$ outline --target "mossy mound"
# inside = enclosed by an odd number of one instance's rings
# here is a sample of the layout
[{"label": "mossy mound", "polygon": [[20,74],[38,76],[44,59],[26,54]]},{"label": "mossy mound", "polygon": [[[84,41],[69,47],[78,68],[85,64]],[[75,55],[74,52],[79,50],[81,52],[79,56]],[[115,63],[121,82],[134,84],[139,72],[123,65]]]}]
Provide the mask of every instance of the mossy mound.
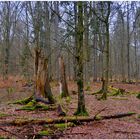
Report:
[{"label": "mossy mound", "polygon": [[33,96],[19,100],[16,101],[11,104],[16,104],[25,105],[29,103],[29,102],[33,100]]},{"label": "mossy mound", "polygon": [[[125,89],[117,88],[112,87],[114,86],[109,86],[108,89],[107,96],[124,96],[125,92],[126,93]],[[95,95],[98,100],[104,99],[102,95],[102,97],[98,97],[102,94],[103,94],[103,90],[101,90],[99,91],[91,94],[94,95]]]},{"label": "mossy mound", "polygon": [[109,91],[109,96],[115,96],[124,95],[125,91],[125,89],[119,88],[115,88],[112,86],[110,86],[108,87]]},{"label": "mossy mound", "polygon": [[64,123],[54,124],[54,128],[56,128],[60,130],[64,130],[70,127],[76,126],[75,125],[75,124],[71,122],[67,122],[69,123]]},{"label": "mossy mound", "polygon": [[56,109],[56,106],[46,105],[45,105],[38,103],[34,100],[33,100],[27,104],[19,109],[20,110],[32,111],[37,110],[45,111],[46,110],[52,110]]}]

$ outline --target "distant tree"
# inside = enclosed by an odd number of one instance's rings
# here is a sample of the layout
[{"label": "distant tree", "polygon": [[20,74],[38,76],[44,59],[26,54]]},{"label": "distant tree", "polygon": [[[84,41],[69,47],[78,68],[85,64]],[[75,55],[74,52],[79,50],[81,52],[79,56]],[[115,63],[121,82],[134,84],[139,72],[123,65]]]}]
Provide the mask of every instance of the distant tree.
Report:
[{"label": "distant tree", "polygon": [[109,56],[110,52],[109,54],[110,48],[110,43],[109,28],[109,20],[111,12],[111,2],[99,2],[98,4],[97,2],[98,13],[94,10],[93,10],[95,15],[96,15],[99,20],[104,24],[105,30],[105,45],[103,51],[103,71],[102,84],[103,82],[101,91],[103,94],[101,98],[102,99],[106,100],[107,98],[108,87],[109,77],[109,69],[110,71],[109,62],[109,58],[110,58]]}]

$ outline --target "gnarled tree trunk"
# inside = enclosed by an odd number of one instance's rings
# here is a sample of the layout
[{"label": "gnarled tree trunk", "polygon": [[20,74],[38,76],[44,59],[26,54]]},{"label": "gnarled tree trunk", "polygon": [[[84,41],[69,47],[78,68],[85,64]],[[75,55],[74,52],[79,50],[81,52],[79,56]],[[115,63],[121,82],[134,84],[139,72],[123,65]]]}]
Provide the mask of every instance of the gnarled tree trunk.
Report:
[{"label": "gnarled tree trunk", "polygon": [[49,103],[54,103],[54,100],[50,85],[49,81],[48,72],[48,59],[43,56],[43,57],[40,56],[41,52],[40,53],[37,49],[36,51],[35,62],[35,74],[36,80],[35,93],[35,97],[40,99],[41,96],[41,98],[44,97],[46,98],[47,97],[49,101]]}]

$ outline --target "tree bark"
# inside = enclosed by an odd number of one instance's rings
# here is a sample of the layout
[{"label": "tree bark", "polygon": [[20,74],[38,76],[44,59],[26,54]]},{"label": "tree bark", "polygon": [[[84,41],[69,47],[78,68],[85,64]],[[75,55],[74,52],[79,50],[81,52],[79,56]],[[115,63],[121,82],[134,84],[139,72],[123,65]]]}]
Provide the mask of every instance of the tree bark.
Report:
[{"label": "tree bark", "polygon": [[47,98],[45,97],[47,97],[50,103],[54,103],[53,95],[52,94],[50,85],[49,81],[48,72],[48,62],[47,58],[43,57],[40,56],[40,53],[36,52],[35,63],[35,68],[36,80],[35,95],[36,98],[43,97]]},{"label": "tree bark", "polygon": [[101,98],[105,100],[107,99],[108,86],[109,78],[109,55],[110,45],[109,30],[109,23],[110,9],[110,2],[106,2],[108,3],[108,10],[105,22],[106,32],[106,45],[104,54],[104,58],[105,62],[104,65],[103,80],[104,84],[102,84],[103,86],[102,85],[102,90],[103,94]]},{"label": "tree bark", "polygon": [[129,19],[129,5],[127,1],[127,64],[128,68],[127,66],[128,74],[128,82],[130,82],[130,37],[129,32],[130,34],[129,27],[130,29],[129,24],[130,20]]},{"label": "tree bark", "polygon": [[85,106],[84,92],[83,87],[84,89],[83,80],[83,30],[84,32],[83,25],[83,7],[82,2],[78,2],[77,5],[78,3],[78,19],[77,34],[77,49],[76,54],[77,52],[76,56],[77,64],[77,78],[78,94],[78,107],[76,113],[75,111],[75,115],[85,115],[87,114]]},{"label": "tree bark", "polygon": [[60,91],[61,93],[60,92],[61,96],[61,97],[65,97],[69,96],[67,83],[66,80],[65,66],[64,61],[62,55],[59,59],[60,75],[60,85],[61,83],[60,89],[61,87]]}]

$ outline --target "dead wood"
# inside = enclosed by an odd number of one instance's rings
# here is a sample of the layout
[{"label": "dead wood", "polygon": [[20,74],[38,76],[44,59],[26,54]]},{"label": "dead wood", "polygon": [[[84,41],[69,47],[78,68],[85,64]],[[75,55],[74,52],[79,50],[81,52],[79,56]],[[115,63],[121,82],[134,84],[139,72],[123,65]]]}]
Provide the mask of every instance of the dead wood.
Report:
[{"label": "dead wood", "polygon": [[126,117],[134,115],[136,113],[121,113],[123,114],[119,114],[104,116],[100,116],[100,119],[95,117],[96,116],[92,117],[84,117],[80,116],[68,117],[61,117],[54,119],[25,119],[25,118],[23,119],[19,118],[21,119],[17,119],[12,121],[4,122],[5,123],[13,125],[24,125],[32,123],[32,124],[36,124],[40,125],[45,124],[52,124],[59,123],[72,122],[76,124],[78,123],[87,122],[102,120],[109,119],[114,119]]},{"label": "dead wood", "polygon": [[114,132],[117,133],[121,133],[126,134],[130,133],[131,134],[140,134],[140,132],[128,131],[115,130]]}]

